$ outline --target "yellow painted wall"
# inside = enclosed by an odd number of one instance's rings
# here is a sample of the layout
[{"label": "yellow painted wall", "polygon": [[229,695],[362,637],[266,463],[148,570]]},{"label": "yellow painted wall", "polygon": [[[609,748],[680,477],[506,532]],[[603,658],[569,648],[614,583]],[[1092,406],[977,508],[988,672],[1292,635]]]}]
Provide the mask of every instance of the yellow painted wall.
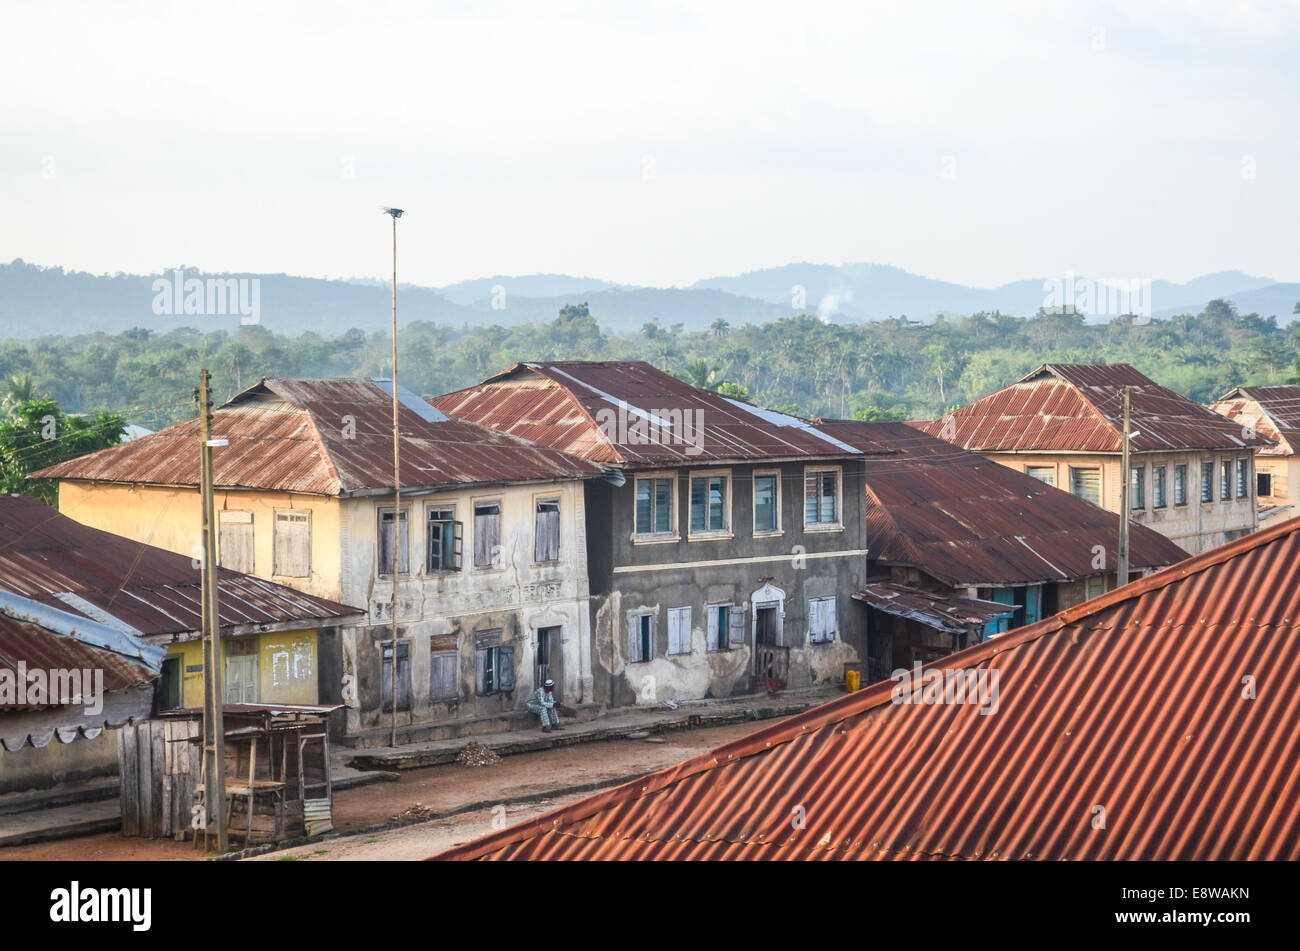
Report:
[{"label": "yellow painted wall", "polygon": [[[319,702],[317,671],[317,632],[313,630],[258,634],[259,702],[315,704]],[[203,707],[203,675],[201,670],[189,671],[190,667],[201,668],[203,660],[201,640],[169,644],[167,657],[180,657],[182,666],[182,702],[185,707]]]},{"label": "yellow painted wall", "polygon": [[[254,533],[254,562],[252,574],[321,597],[340,601],[340,570],[341,562],[338,499],[280,492],[219,490],[216,494],[216,509],[252,512]],[[59,490],[59,510],[78,522],[194,558],[201,550],[201,521],[200,498],[198,490],[145,486],[61,482]],[[311,574],[307,578],[272,575],[275,509],[311,510]]]}]

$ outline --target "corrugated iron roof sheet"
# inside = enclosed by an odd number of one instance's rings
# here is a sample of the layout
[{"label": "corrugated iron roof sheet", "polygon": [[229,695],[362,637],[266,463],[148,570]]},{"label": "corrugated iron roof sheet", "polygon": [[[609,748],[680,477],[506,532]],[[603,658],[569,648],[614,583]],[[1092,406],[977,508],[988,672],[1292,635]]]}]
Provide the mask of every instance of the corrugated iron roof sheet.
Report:
[{"label": "corrugated iron roof sheet", "polygon": [[1014,384],[978,400],[941,419],[913,423],[916,428],[970,450],[983,452],[1004,451],[1057,451],[1117,453],[1122,449],[1124,388],[1130,387],[1133,452],[1206,449],[1234,449],[1269,445],[1267,438],[1244,432],[1242,426],[1154,382],[1127,364],[1047,364]]},{"label": "corrugated iron roof sheet", "polygon": [[[392,491],[393,459],[391,382],[357,379],[265,379],[232,399],[213,413],[212,438],[229,440],[229,445],[214,450],[214,479],[219,488],[250,488],[341,496]],[[447,418],[399,386],[402,488],[410,491],[456,485],[585,478],[601,475],[599,466],[472,423]],[[32,473],[35,478],[190,486],[199,484],[198,419],[193,419],[141,438]]]},{"label": "corrugated iron roof sheet", "polygon": [[1291,520],[1207,552],[1055,616],[928,664],[927,670],[998,672],[998,710],[984,715],[980,703],[892,703],[897,681],[886,680],[679,764],[444,853],[444,859],[809,859],[1300,860],[1300,520]]},{"label": "corrugated iron roof sheet", "polygon": [[962,633],[972,625],[981,627],[996,618],[1015,614],[1015,606],[965,597],[950,597],[890,582],[868,583],[851,597],[888,614],[911,619],[944,632]]},{"label": "corrugated iron roof sheet", "polygon": [[1248,426],[1275,442],[1274,446],[1260,448],[1257,453],[1264,456],[1282,456],[1295,455],[1300,444],[1300,386],[1292,385],[1238,387],[1211,405],[1211,409],[1241,425]]},{"label": "corrugated iron roof sheet", "polygon": [[861,454],[861,450],[836,443],[801,419],[774,412],[685,383],[641,361],[589,362],[520,363],[474,387],[433,398],[430,403],[449,414],[599,463],[635,468],[703,462],[812,458],[842,458]]},{"label": "corrugated iron roof sheet", "polygon": [[[891,450],[891,454],[868,461],[865,474],[869,557],[882,564],[915,567],[955,587],[1016,585],[1073,580],[1112,572],[1117,562],[1119,516],[1027,475],[919,431],[901,422],[819,421],[819,425],[848,442]],[[1154,569],[1182,561],[1188,554],[1163,535],[1143,525],[1130,522],[1130,564],[1135,568]],[[1097,566],[1098,550],[1105,554],[1101,568]]]},{"label": "corrugated iron roof sheet", "polygon": [[[194,633],[202,628],[201,574],[188,557],[86,526],[27,496],[0,496],[0,587],[46,605],[112,624],[126,625],[146,635]],[[261,625],[283,626],[300,623],[310,626],[359,616],[363,611],[228,569],[218,568],[220,621],[223,631]]]},{"label": "corrugated iron roof sheet", "polygon": [[147,716],[152,702],[152,684],[160,672],[165,650],[148,644],[138,637],[4,591],[0,612],[0,665],[12,691],[0,691],[0,748],[14,753],[29,744],[41,749],[56,736],[65,744],[81,736],[95,738],[105,727],[117,728],[133,719]]}]

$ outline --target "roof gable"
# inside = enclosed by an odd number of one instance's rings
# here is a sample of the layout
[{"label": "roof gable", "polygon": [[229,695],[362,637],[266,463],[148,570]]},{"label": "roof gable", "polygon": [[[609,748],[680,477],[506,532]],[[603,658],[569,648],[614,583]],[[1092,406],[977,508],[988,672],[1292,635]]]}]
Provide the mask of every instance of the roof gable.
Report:
[{"label": "roof gable", "polygon": [[1210,408],[1233,421],[1252,428],[1277,444],[1260,450],[1258,454],[1282,456],[1296,455],[1300,442],[1300,386],[1292,385],[1238,387],[1212,404]]},{"label": "roof gable", "polygon": [[593,461],[634,468],[702,462],[842,458],[862,455],[861,450],[838,442],[801,419],[772,411],[685,383],[642,361],[587,362],[565,361],[518,364],[474,387],[433,398],[430,402],[450,415],[489,426]]},{"label": "roof gable", "polygon": [[916,428],[976,452],[1066,451],[1084,453],[1119,453],[1122,449],[1124,389],[1130,389],[1133,452],[1152,452],[1202,449],[1228,450],[1269,445],[1267,438],[1249,433],[1213,411],[1158,384],[1127,364],[1047,364],[1011,385],[971,403],[942,419],[914,423]]},{"label": "roof gable", "polygon": [[[230,444],[214,452],[214,480],[218,488],[246,488],[340,496],[392,491],[392,385],[390,380],[266,378],[233,398],[213,413],[212,436]],[[601,474],[598,466],[481,426],[448,417],[399,386],[399,428],[401,435],[401,483],[404,490],[430,489],[450,485],[585,478]],[[198,419],[171,426],[150,435],[42,470],[32,477],[171,485],[199,484]]]}]

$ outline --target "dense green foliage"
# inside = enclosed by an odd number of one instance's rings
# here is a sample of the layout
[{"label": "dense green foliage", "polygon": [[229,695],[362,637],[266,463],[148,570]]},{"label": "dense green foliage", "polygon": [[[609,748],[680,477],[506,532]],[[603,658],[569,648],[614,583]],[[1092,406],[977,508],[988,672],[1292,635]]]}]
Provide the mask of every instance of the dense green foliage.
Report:
[{"label": "dense green foliage", "polygon": [[28,493],[54,505],[57,492],[54,483],[43,480],[27,481],[27,473],[116,444],[123,434],[125,423],[120,415],[100,411],[95,417],[65,415],[53,400],[46,398],[25,398],[32,387],[31,379],[23,378],[11,382],[6,415],[0,422],[0,490],[9,493]]},{"label": "dense green foliage", "polygon": [[[399,369],[403,385],[427,396],[467,386],[518,361],[561,359],[647,360],[692,382],[748,396],[761,405],[813,416],[875,418],[927,418],[996,390],[1045,362],[1129,362],[1157,381],[1195,400],[1207,402],[1236,385],[1278,383],[1293,379],[1300,350],[1300,321],[1280,329],[1273,318],[1237,315],[1229,304],[1214,300],[1202,314],[1156,320],[1127,317],[1090,325],[1077,315],[1041,313],[1029,319],[988,312],[924,325],[901,318],[866,324],[833,325],[807,315],[736,328],[719,318],[708,330],[685,334],[679,325],[646,324],[640,333],[612,334],[602,331],[585,306],[566,306],[555,320],[510,327],[413,323],[402,329]],[[265,376],[389,376],[391,343],[386,333],[279,336],[258,325],[229,332],[180,329],[161,335],[144,330],[0,343],[0,377],[30,376],[32,388],[74,411],[112,410],[149,429],[195,415],[191,393],[202,366],[213,371],[215,396],[221,401]]]}]

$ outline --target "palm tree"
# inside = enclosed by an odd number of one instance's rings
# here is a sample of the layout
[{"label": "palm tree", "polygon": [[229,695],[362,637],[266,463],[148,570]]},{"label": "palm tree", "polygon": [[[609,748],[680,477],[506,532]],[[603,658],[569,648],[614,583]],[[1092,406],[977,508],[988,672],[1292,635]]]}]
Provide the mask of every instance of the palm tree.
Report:
[{"label": "palm tree", "polygon": [[[724,337],[730,328],[729,322],[722,318],[718,318],[711,323],[710,328],[711,333],[716,337]],[[1296,307],[1300,307],[1299,303]]]},{"label": "palm tree", "polygon": [[687,364],[684,369],[689,382],[695,387],[705,389],[709,388],[709,384],[714,375],[714,371],[704,359],[698,359]]},{"label": "palm tree", "polygon": [[18,407],[34,398],[34,382],[31,374],[27,373],[20,376],[16,374],[10,376],[6,384],[6,392],[0,403],[0,410],[7,416],[12,416]]}]

